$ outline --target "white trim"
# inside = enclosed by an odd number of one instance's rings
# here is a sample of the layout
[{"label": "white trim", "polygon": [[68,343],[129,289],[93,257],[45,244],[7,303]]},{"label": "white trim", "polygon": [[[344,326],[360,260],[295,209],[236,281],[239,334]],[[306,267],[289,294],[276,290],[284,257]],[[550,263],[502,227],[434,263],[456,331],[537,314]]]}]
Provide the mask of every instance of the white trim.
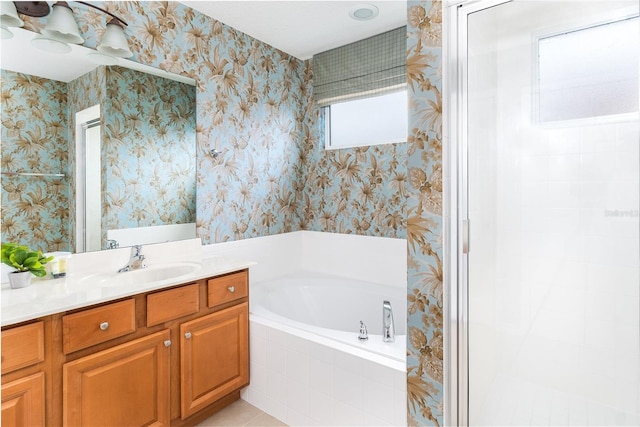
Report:
[{"label": "white trim", "polygon": [[468,220],[467,133],[466,113],[467,109],[467,19],[470,14],[512,1],[508,0],[472,0],[468,1],[451,1],[445,13],[445,20],[449,25],[449,31],[443,35],[445,57],[443,59],[443,90],[450,105],[445,104],[443,114],[443,165],[445,169],[444,206],[445,215],[444,219],[445,297],[445,378],[444,382],[445,414],[445,425],[468,426],[469,391],[468,374],[468,256],[462,253],[462,237],[463,221]]},{"label": "white trim", "polygon": [[75,251],[78,253],[85,252],[84,230],[85,206],[85,186],[84,182],[85,170],[85,162],[83,154],[84,152],[84,126],[86,123],[100,118],[101,111],[100,104],[98,104],[76,113],[75,118],[75,197],[76,207],[75,211],[76,215],[75,228]]},{"label": "white trim", "polygon": [[394,140],[376,143],[356,144],[349,145],[331,146],[325,146],[325,151],[332,151],[336,150],[363,147],[367,147],[385,145],[402,143],[406,143],[408,141],[398,139],[400,140]]}]

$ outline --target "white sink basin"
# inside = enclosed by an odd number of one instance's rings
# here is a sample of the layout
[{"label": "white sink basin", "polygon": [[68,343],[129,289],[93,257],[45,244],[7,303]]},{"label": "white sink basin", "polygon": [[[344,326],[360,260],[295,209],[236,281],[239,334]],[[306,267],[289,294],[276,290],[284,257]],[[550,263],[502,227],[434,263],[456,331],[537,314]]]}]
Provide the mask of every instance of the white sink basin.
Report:
[{"label": "white sink basin", "polygon": [[174,279],[191,274],[202,266],[198,263],[178,263],[151,265],[143,269],[135,270],[119,273],[115,272],[111,273],[103,273],[91,275],[81,279],[78,284],[94,286],[123,286],[142,285]]}]

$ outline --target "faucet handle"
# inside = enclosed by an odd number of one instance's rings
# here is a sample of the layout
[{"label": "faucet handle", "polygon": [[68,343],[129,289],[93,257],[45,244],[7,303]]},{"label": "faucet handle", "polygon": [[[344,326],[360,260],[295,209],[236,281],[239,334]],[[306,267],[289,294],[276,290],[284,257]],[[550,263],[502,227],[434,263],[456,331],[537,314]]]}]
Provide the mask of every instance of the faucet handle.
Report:
[{"label": "faucet handle", "polygon": [[368,334],[366,326],[363,321],[360,321],[360,329],[358,337],[359,342],[360,341],[367,341],[368,339]]}]

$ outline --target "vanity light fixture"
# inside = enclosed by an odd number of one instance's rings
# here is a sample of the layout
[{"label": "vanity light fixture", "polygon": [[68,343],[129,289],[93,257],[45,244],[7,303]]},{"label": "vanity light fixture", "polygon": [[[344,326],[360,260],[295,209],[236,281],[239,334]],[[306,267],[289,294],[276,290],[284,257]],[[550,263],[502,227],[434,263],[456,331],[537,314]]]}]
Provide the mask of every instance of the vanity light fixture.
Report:
[{"label": "vanity light fixture", "polygon": [[6,2],[2,1],[0,4],[0,38],[5,39],[13,38],[13,34],[8,27],[21,27],[25,24],[19,17],[15,6],[13,2]]},{"label": "vanity light fixture", "polygon": [[[64,53],[72,51],[69,44],[83,44],[84,40],[80,33],[71,8],[67,2],[63,1],[54,2],[49,15],[49,7],[47,2],[13,2],[18,12],[28,16],[40,17],[50,15],[46,27],[42,30],[41,35],[35,38],[32,42],[35,46],[42,50],[55,53]],[[128,24],[113,13],[91,4],[83,1],[77,1],[77,3],[90,7],[106,14],[111,17],[107,24],[107,28],[100,43],[97,47],[98,52],[96,62],[109,63],[115,61],[104,57],[127,58],[133,55],[129,47],[124,30]]]},{"label": "vanity light fixture", "polygon": [[66,1],[59,1],[54,3],[45,28],[40,32],[44,37],[64,43],[83,44],[84,40],[80,33],[71,8]]},{"label": "vanity light fixture", "polygon": [[349,14],[352,19],[360,21],[365,21],[373,19],[379,14],[379,10],[377,6],[370,4],[360,4],[350,9]]},{"label": "vanity light fixture", "polygon": [[100,45],[98,45],[97,50],[102,53],[116,57],[123,58],[127,58],[133,55],[129,48],[127,40],[124,31],[123,21],[117,18],[111,18],[107,24],[106,30],[102,38]]}]

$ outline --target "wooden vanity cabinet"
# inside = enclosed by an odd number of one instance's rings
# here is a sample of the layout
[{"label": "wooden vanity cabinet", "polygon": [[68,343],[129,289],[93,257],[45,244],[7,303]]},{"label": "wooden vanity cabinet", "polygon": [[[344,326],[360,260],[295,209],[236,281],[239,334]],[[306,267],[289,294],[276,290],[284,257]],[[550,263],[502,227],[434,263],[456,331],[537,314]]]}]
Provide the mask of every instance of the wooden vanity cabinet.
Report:
[{"label": "wooden vanity cabinet", "polygon": [[170,330],[164,330],[96,353],[65,364],[63,368],[63,425],[68,426],[169,426],[170,418]]},{"label": "wooden vanity cabinet", "polygon": [[45,367],[44,321],[39,321],[33,323],[8,329],[2,331],[2,399],[1,414],[3,427],[36,426],[45,426]]},{"label": "wooden vanity cabinet", "polygon": [[181,405],[181,418],[185,419],[228,394],[249,384],[249,347],[248,324],[248,303],[244,302],[180,325],[180,333]]},{"label": "wooden vanity cabinet", "polygon": [[2,332],[2,427],[58,425],[71,426],[106,425],[119,426],[173,426],[194,425],[240,397],[240,389],[249,383],[249,345],[248,270],[233,273],[187,283],[106,303],[45,317],[39,321],[23,325],[6,327]]},{"label": "wooden vanity cabinet", "polygon": [[3,427],[18,426],[45,426],[45,375],[43,371],[35,374],[6,383],[2,385],[2,407],[1,414]]}]

